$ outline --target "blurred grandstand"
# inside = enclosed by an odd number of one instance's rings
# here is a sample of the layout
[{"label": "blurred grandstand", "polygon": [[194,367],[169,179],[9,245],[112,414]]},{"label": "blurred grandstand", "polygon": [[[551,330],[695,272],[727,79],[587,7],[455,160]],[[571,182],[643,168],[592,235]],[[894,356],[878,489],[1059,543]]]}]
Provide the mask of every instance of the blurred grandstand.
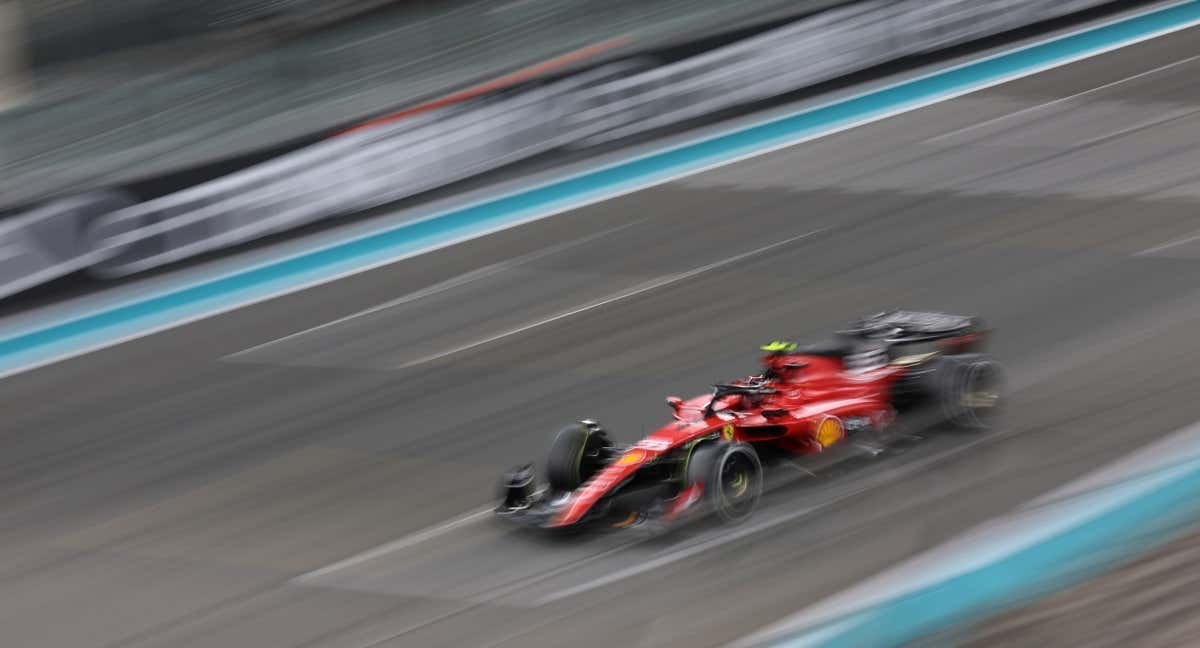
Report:
[{"label": "blurred grandstand", "polygon": [[[435,3],[406,0],[255,0],[123,0],[116,2],[101,0],[49,0],[24,2],[29,28],[29,47],[34,61],[41,66],[108,54],[123,50],[225,32],[252,29],[258,31],[293,32],[316,28],[391,5],[425,6]],[[454,0],[446,0],[435,4],[452,5]]]},{"label": "blurred grandstand", "polygon": [[562,56],[564,65],[585,58],[571,54],[624,56],[652,47],[764,25],[845,2],[841,0],[749,0],[735,4],[714,0],[671,0],[649,3],[638,0],[356,0],[338,3],[315,0],[240,0],[167,2],[160,0],[23,2],[34,94],[21,108],[0,112],[0,213],[68,192],[123,183],[151,172],[162,173],[280,146],[353,121],[425,101]]}]

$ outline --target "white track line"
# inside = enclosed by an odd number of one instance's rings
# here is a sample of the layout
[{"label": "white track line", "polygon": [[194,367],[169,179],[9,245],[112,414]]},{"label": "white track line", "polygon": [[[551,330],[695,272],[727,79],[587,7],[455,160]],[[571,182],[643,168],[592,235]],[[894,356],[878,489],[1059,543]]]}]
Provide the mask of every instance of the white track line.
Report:
[{"label": "white track line", "polygon": [[922,143],[930,143],[949,138],[1033,112],[1068,102],[1078,98],[1167,70],[1200,59],[1200,55],[1194,55],[1155,68],[1073,94],[1069,96],[1053,100],[980,122],[933,137],[927,139]]},{"label": "white track line", "polygon": [[1134,256],[1147,256],[1173,247],[1200,240],[1200,233],[1192,235],[1166,242],[1160,245],[1145,249],[1135,254]]},{"label": "white track line", "polygon": [[291,582],[300,583],[321,578],[335,572],[347,569],[415,545],[423,543],[457,529],[478,522],[493,514],[494,506],[489,506],[468,513],[440,524],[413,533],[350,557],[293,578]]},{"label": "white track line", "polygon": [[1096,143],[1117,138],[1198,113],[1200,109],[1190,108],[1186,108],[1167,112],[1162,115],[1096,136],[1077,142],[1074,146],[1082,147],[1089,146]]},{"label": "white track line", "polygon": [[334,320],[271,340],[225,356],[222,359],[230,359],[253,352],[324,329],[408,303],[413,302],[496,275],[542,258],[588,243],[605,236],[641,223],[648,219],[639,220],[546,248],[477,269],[402,296]]},{"label": "white track line", "polygon": [[485,338],[481,339],[450,349],[426,356],[392,367],[394,369],[403,369],[427,363],[482,346],[564,319],[685,280],[814,235],[826,231],[831,228],[821,228],[796,236],[684,272],[667,275],[608,296],[582,306]]},{"label": "white track line", "polygon": [[537,599],[533,604],[538,607],[618,582],[679,561],[731,542],[741,539],[790,521],[806,516],[823,508],[828,505],[818,505],[812,507],[790,512],[726,534],[719,535],[708,540],[663,554],[643,562],[635,564],[573,587],[566,588]]}]

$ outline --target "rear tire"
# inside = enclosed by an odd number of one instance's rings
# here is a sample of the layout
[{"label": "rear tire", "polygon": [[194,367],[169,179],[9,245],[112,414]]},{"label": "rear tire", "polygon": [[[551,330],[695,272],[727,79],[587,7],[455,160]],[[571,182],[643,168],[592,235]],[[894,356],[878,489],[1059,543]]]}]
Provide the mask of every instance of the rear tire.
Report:
[{"label": "rear tire", "polygon": [[1004,401],[1004,386],[1003,373],[999,363],[981,354],[947,356],[941,360],[935,374],[937,393],[944,417],[954,425],[972,429],[982,429],[990,427],[1000,412]]},{"label": "rear tire", "polygon": [[727,523],[738,523],[749,517],[755,509],[762,492],[763,482],[761,461],[753,447],[746,444],[708,443],[695,449],[687,467],[687,480],[689,484],[700,483],[703,487],[703,498],[721,520]]},{"label": "rear tire", "polygon": [[552,442],[547,456],[546,469],[547,480],[552,490],[568,492],[573,491],[589,479],[605,465],[607,454],[606,450],[614,445],[601,427],[593,423],[577,422],[565,427],[557,433]]}]

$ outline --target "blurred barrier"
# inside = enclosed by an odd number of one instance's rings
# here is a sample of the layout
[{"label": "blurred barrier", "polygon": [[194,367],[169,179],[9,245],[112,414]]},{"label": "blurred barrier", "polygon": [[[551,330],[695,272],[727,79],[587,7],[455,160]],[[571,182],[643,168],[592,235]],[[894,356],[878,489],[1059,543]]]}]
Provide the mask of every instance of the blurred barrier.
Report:
[{"label": "blurred barrier", "polygon": [[[42,268],[54,277],[81,266],[102,277],[124,276],[324,219],[389,203],[564,146],[584,147],[633,135],[790,92],[894,59],[931,51],[1104,4],[1110,0],[866,0],[817,13],[780,28],[666,65],[654,66],[644,59],[615,63],[521,91],[504,93],[356,132],[315,145],[237,173],[76,225],[86,231],[86,247],[73,259],[62,258],[55,269]],[[19,268],[0,267],[0,296],[31,285]],[[24,217],[27,224],[51,216],[41,210]]]},{"label": "blurred barrier", "polygon": [[135,204],[134,196],[116,191],[99,191],[54,201],[28,213],[0,222],[0,276],[4,279],[0,286],[1,298],[91,266],[104,260],[111,252],[94,247],[88,239],[88,227],[97,219]]},{"label": "blurred barrier", "polygon": [[741,42],[587,90],[578,120],[602,126],[598,135],[573,143],[581,147],[621,138],[699,117],[713,112],[778,96],[899,58],[929,52],[1105,4],[1110,0],[872,0],[829,10]]},{"label": "blurred barrier", "polygon": [[629,61],[603,67],[513,95],[435,111],[328,140],[239,173],[124,209],[100,220],[90,232],[91,249],[104,253],[105,260],[89,269],[102,277],[124,276],[215,249],[226,247],[340,214],[367,209],[470,177],[561,146],[565,141],[586,136],[585,126],[569,124],[569,98],[582,88],[634,71],[640,63]]}]

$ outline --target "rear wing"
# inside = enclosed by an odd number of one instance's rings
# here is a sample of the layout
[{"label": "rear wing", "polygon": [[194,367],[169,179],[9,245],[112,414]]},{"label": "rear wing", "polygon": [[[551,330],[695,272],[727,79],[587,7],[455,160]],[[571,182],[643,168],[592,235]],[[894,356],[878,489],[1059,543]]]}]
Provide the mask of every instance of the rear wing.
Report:
[{"label": "rear wing", "polygon": [[920,311],[891,310],[867,316],[851,322],[847,327],[835,332],[836,339],[825,343],[801,345],[794,342],[776,341],[761,347],[768,355],[763,362],[770,367],[786,366],[790,357],[807,356],[835,358],[846,366],[859,366],[882,362],[907,364],[938,355],[953,355],[984,351],[990,332],[979,317]]},{"label": "rear wing", "polygon": [[859,340],[898,344],[943,340],[968,336],[985,337],[988,332],[982,320],[977,317],[931,312],[893,310],[879,313],[855,320],[845,328],[836,332],[840,336]]}]

